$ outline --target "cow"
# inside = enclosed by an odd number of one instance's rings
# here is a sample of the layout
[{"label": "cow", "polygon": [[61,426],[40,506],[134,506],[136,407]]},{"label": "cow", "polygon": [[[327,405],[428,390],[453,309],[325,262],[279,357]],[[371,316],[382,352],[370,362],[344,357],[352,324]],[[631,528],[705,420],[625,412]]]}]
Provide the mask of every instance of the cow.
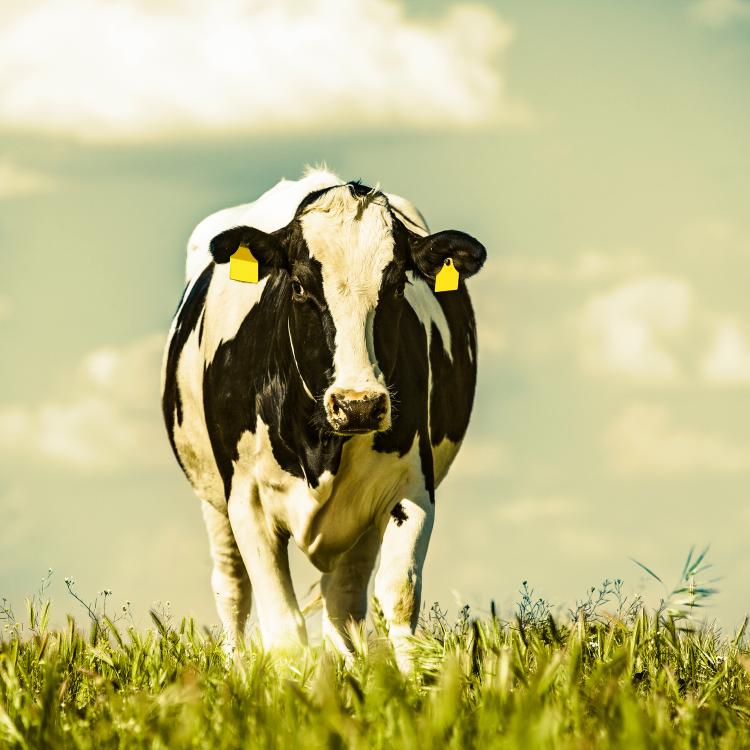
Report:
[{"label": "cow", "polygon": [[[341,179],[325,169],[313,169],[295,181],[283,180],[254,202],[213,213],[196,227],[188,243],[187,283],[169,332],[162,370],[162,409],[172,450],[201,502],[213,566],[211,582],[228,654],[234,652],[243,635],[253,596],[264,648],[299,648],[307,643],[306,626],[293,589],[288,559],[290,537],[321,573],[322,633],[343,655],[351,654],[351,625],[366,617],[369,581],[379,555],[374,591],[384,614],[399,666],[409,668],[409,642],[419,617],[423,567],[435,514],[435,492],[456,456],[467,429],[475,391],[477,354],[475,320],[465,281],[481,269],[487,252],[475,238],[456,230],[430,234],[422,215],[407,199]],[[243,245],[258,263],[258,284],[231,278],[231,257]],[[460,275],[456,291],[434,292],[435,278],[447,261]]]}]

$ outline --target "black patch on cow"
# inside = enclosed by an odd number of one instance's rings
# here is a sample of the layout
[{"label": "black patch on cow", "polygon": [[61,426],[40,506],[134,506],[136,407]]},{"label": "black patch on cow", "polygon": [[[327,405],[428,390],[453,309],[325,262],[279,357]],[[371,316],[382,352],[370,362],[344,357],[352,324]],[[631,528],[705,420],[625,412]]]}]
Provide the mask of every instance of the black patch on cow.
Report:
[{"label": "black patch on cow", "polygon": [[447,258],[451,258],[452,262],[463,280],[477,273],[483,265],[486,259],[486,250],[482,244],[468,234],[455,230],[448,230],[426,236],[422,236],[410,233],[410,242],[411,254],[415,267],[430,281],[434,280],[438,272],[442,269]]},{"label": "black patch on cow", "polygon": [[466,286],[461,282],[457,291],[435,295],[446,317],[451,335],[451,360],[447,355],[442,337],[436,325],[432,324],[430,352],[430,365],[432,373],[432,391],[430,395],[430,439],[434,446],[446,438],[456,443],[463,438],[467,429],[475,392],[476,380],[476,334],[474,316]]},{"label": "black patch on cow", "polygon": [[362,197],[371,196],[378,193],[371,188],[362,184],[360,180],[355,180],[347,183],[347,185],[353,197]]},{"label": "black patch on cow", "polygon": [[[476,380],[476,340],[474,314],[463,279],[454,293],[434,294],[446,317],[451,335],[451,361],[444,350],[444,343],[434,322],[430,329],[429,362],[427,332],[414,311],[407,303],[394,300],[393,291],[398,289],[397,279],[402,278],[401,285],[411,282],[408,274],[404,277],[403,268],[411,265],[409,232],[397,219],[394,223],[395,261],[386,268],[375,319],[374,334],[376,357],[387,378],[392,397],[392,429],[375,436],[374,448],[382,452],[397,452],[402,456],[411,448],[417,433],[420,458],[426,488],[433,503],[435,486],[432,449],[446,437],[455,442],[460,441],[466,432],[473,402]],[[394,341],[396,349],[395,358],[393,353]]]},{"label": "black patch on cow", "polygon": [[168,347],[164,388],[162,398],[162,409],[171,447],[180,465],[185,470],[176,449],[174,438],[175,419],[179,426],[183,420],[182,401],[177,380],[177,367],[184,347],[203,312],[207,293],[213,273],[214,266],[212,262],[203,271],[193,285],[183,306],[182,302],[187,291],[187,285],[183,291],[176,324]]},{"label": "black patch on cow", "polygon": [[201,316],[200,320],[198,336],[198,344],[201,345],[202,343],[204,330],[205,320],[205,314]]},{"label": "black patch on cow", "polygon": [[241,245],[248,246],[259,264],[259,279],[264,277],[276,269],[287,267],[288,255],[284,252],[287,239],[288,226],[269,234],[251,226],[238,226],[224,231],[212,239],[209,246],[210,252],[216,264],[226,264]]},{"label": "black patch on cow", "polygon": [[424,328],[412,308],[405,302],[401,303],[397,318],[392,308],[388,308],[381,301],[376,310],[374,329],[375,354],[379,362],[388,358],[389,339],[395,335],[397,342],[394,364],[388,380],[392,406],[392,425],[390,430],[375,435],[373,446],[376,451],[386,453],[396,452],[400,456],[405,455],[411,448],[417,435],[420,458],[426,488],[432,501],[434,501],[434,476],[432,452],[429,439],[427,401],[429,378],[426,338]]},{"label": "black patch on cow", "polygon": [[404,522],[408,521],[408,517],[403,506],[401,502],[397,502],[391,511],[391,515],[394,519],[397,526],[402,526]]},{"label": "black patch on cow", "polygon": [[[268,277],[259,301],[249,311],[233,338],[220,344],[203,374],[203,408],[210,442],[228,499],[240,440],[246,432],[255,433],[259,416],[267,426],[274,457],[283,470],[317,487],[318,477],[326,471],[337,474],[346,437],[333,434],[322,406],[322,395],[333,379],[333,352],[335,329],[323,295],[321,264],[310,256],[297,219],[273,236],[283,239],[284,262],[269,264],[264,270]],[[374,451],[405,455],[417,441],[425,487],[433,503],[435,487],[433,447],[447,437],[456,443],[464,437],[472,405],[476,378],[476,342],[473,312],[462,277],[458,291],[436,296],[450,327],[452,361],[447,357],[437,326],[426,329],[403,295],[405,286],[414,282],[413,274],[420,273],[412,255],[413,234],[394,216],[394,260],[385,268],[374,323],[374,350],[391,395],[392,428],[373,437]],[[179,315],[168,353],[163,408],[172,447],[176,454],[173,431],[174,421],[182,422],[182,406],[175,374],[187,338],[200,320],[202,338],[206,293],[215,267],[212,262],[195,283]],[[222,244],[214,247],[222,261],[237,239],[245,236],[243,228],[236,228],[237,235],[227,235]],[[479,243],[455,234],[447,239],[456,240],[469,259]],[[311,194],[299,205],[297,216],[326,192],[330,187]],[[375,195],[371,189],[356,182],[347,185],[355,196]],[[397,524],[407,519],[400,503],[393,511]],[[304,289],[304,294],[292,293],[292,279]],[[303,381],[314,395],[312,400],[305,391]],[[434,254],[436,246],[422,248]]]},{"label": "black patch on cow", "polygon": [[[255,433],[259,416],[267,426],[273,454],[278,464],[291,475],[303,478],[313,487],[317,486],[319,476],[327,470],[335,474],[340,463],[342,446],[348,438],[335,435],[328,426],[320,399],[313,400],[305,393],[302,378],[316,396],[321,396],[333,375],[332,347],[335,331],[330,314],[323,304],[321,269],[318,261],[312,259],[299,233],[289,246],[290,266],[310,295],[304,302],[293,302],[290,275],[281,269],[270,274],[260,299],[247,314],[235,336],[218,347],[204,374],[203,385],[204,409],[211,444],[228,499],[239,441],[245,432]],[[290,331],[296,342],[297,364],[290,341]]]}]

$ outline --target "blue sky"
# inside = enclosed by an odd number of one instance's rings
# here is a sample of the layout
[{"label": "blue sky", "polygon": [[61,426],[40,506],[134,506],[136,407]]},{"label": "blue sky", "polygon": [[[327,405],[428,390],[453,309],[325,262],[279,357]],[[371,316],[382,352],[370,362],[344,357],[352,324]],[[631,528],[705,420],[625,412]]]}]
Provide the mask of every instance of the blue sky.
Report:
[{"label": "blue sky", "polygon": [[[192,2],[188,0],[37,0],[11,3],[0,25],[0,339],[4,352],[0,380],[0,593],[19,603],[51,566],[58,610],[72,608],[60,580],[72,575],[85,596],[107,587],[142,614],[156,599],[215,623],[208,581],[209,561],[197,502],[171,456],[159,416],[158,373],[161,346],[182,285],[185,242],[195,223],[212,210],[252,199],[283,176],[297,177],[307,163],[325,162],[338,173],[410,197],[435,229],[460,228],[480,238],[490,251],[487,267],[470,283],[479,325],[480,373],[476,410],[465,447],[438,495],[437,520],[426,571],[425,597],[452,608],[466,600],[485,610],[493,597],[507,614],[524,579],[555,604],[571,604],[600,579],[619,577],[652,599],[659,593],[628,558],[636,557],[672,581],[691,544],[709,544],[720,591],[708,614],[731,628],[750,610],[750,433],[750,302],[747,293],[750,251],[750,3],[744,0],[540,3],[315,2]],[[303,595],[315,574],[296,557],[297,591]]]}]

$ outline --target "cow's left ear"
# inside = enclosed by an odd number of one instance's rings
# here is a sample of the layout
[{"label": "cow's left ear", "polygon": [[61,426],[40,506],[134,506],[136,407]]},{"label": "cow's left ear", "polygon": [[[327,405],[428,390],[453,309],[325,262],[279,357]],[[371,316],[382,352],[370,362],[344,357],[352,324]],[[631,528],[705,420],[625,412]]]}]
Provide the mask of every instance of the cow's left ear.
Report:
[{"label": "cow's left ear", "polygon": [[211,240],[209,248],[212,256],[217,264],[227,263],[231,257],[241,245],[246,245],[264,270],[268,271],[273,268],[281,268],[287,266],[287,256],[285,244],[286,233],[284,229],[271,233],[267,233],[252,227],[240,226],[222,232]]},{"label": "cow's left ear", "polygon": [[458,230],[449,230],[422,237],[409,231],[409,245],[412,262],[419,272],[432,282],[443,267],[447,258],[451,258],[454,266],[463,280],[475,274],[480,270],[486,259],[486,249],[481,243],[469,235]]}]

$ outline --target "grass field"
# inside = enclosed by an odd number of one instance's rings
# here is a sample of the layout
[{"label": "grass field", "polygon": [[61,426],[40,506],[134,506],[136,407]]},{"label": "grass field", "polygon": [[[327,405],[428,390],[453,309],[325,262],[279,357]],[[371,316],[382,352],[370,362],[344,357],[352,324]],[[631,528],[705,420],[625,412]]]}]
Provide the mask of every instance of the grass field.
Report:
[{"label": "grass field", "polygon": [[[252,641],[236,664],[226,665],[220,638],[187,619],[171,624],[152,612],[153,627],[144,632],[92,610],[92,625],[85,634],[69,616],[67,629],[47,630],[49,606],[35,598],[29,601],[23,626],[4,608],[5,628],[0,648],[0,746],[15,748],[362,748],[657,748],[750,747],[750,651],[744,631],[725,637],[708,628],[691,626],[685,613],[666,605],[648,614],[639,600],[622,598],[619,581],[592,590],[564,622],[553,620],[546,605],[524,586],[515,617],[507,622],[491,617],[476,621],[466,609],[450,626],[437,606],[424,614],[415,642],[414,673],[405,677],[396,669],[377,607],[368,634],[356,633],[357,654],[349,666],[320,647],[292,656],[268,655]],[[695,605],[696,591],[686,589]]]}]

